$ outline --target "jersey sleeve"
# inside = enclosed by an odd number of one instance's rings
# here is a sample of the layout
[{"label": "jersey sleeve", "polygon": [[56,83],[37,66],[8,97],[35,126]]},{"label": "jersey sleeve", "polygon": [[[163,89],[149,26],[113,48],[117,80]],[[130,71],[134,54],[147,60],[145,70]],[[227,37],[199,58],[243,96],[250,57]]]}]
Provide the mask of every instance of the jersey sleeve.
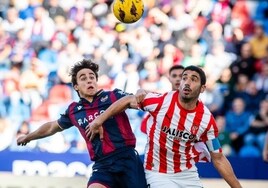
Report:
[{"label": "jersey sleeve", "polygon": [[67,129],[73,126],[73,125],[70,119],[69,112],[70,112],[70,108],[71,104],[62,115],[61,113],[60,116],[61,117],[57,120],[59,125],[61,129]]},{"label": "jersey sleeve", "polygon": [[218,129],[216,123],[216,122],[212,114],[208,125],[207,131],[205,133],[207,134],[202,135],[201,140],[203,140],[205,143],[209,151],[212,152],[218,153],[222,151],[220,141],[219,143],[218,136]]},{"label": "jersey sleeve", "polygon": [[140,104],[140,108],[145,111],[154,112],[159,108],[160,104],[162,104],[164,97],[164,95],[163,94],[155,93],[148,93],[145,97],[143,101]]}]

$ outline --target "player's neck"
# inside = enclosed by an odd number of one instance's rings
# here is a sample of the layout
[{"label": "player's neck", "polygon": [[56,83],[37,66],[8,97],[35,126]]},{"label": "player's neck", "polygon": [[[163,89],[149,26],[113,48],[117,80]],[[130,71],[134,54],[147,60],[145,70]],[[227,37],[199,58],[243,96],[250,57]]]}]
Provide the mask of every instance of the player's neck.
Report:
[{"label": "player's neck", "polygon": [[93,100],[103,92],[103,89],[98,90],[94,95],[85,95],[84,98],[90,102],[90,103],[94,101]]}]

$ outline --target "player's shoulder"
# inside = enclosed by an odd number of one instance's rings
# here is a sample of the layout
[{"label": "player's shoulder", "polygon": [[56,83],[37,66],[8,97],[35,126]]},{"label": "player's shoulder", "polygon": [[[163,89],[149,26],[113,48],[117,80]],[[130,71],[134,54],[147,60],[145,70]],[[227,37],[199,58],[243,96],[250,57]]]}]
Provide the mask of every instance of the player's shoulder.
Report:
[{"label": "player's shoulder", "polygon": [[201,108],[205,111],[211,112],[210,111],[206,105],[204,104],[202,100],[198,99],[197,107],[200,108]]},{"label": "player's shoulder", "polygon": [[117,95],[125,95],[123,96],[130,95],[134,95],[131,93],[129,93],[117,88],[113,89],[112,91],[109,91]]},{"label": "player's shoulder", "polygon": [[197,112],[198,112],[202,113],[204,117],[211,117],[212,115],[211,111],[210,111],[206,105],[199,99],[198,101],[197,108],[196,107]]},{"label": "player's shoulder", "polygon": [[164,93],[158,96],[160,96],[169,98],[173,98],[173,96],[178,97],[179,95],[179,91],[177,90],[173,91],[171,91]]},{"label": "player's shoulder", "polygon": [[82,104],[81,99],[80,101],[76,102],[78,101],[74,101],[70,103],[67,109],[70,110],[71,110],[78,106]]}]

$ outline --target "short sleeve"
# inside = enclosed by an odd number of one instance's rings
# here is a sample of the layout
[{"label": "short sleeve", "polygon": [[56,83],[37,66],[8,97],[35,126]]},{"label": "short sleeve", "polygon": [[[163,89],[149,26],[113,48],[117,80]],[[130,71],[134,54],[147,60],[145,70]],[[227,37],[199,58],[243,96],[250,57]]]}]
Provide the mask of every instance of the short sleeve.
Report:
[{"label": "short sleeve", "polygon": [[157,93],[151,93],[151,92],[147,94],[144,99],[141,103],[140,105],[142,110],[152,112],[156,111],[159,107],[159,105],[161,105],[165,96],[165,95]]},{"label": "short sleeve", "polygon": [[219,131],[218,133],[218,128],[215,120],[212,114],[210,114],[210,120],[209,120],[207,128],[203,135],[202,135],[200,139],[201,139],[201,141],[205,142],[209,140],[213,140],[213,139],[218,137]]},{"label": "short sleeve", "polygon": [[69,114],[69,107],[62,115],[61,113],[59,120],[58,118],[58,123],[61,128],[63,129],[67,129],[73,126],[73,125],[70,119]]}]

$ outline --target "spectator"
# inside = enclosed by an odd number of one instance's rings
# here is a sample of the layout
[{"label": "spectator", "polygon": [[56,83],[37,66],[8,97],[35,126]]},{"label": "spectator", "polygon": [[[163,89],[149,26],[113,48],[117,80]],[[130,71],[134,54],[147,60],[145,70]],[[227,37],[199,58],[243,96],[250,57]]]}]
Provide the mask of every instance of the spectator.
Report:
[{"label": "spectator", "polygon": [[160,75],[168,75],[169,73],[169,68],[177,64],[181,64],[181,62],[183,58],[184,55],[183,54],[175,45],[170,44],[166,44],[163,49],[163,57],[159,59],[161,60],[160,61],[158,65],[158,70]]},{"label": "spectator", "polygon": [[22,70],[29,69],[30,67],[30,63],[31,59],[35,54],[34,50],[31,45],[31,42],[27,37],[25,33],[25,28],[21,28],[23,29],[18,30],[15,36],[16,37],[12,39],[11,43],[10,43],[12,48],[10,56],[10,59],[17,62],[22,62]]},{"label": "spectator", "polygon": [[262,90],[258,90],[255,82],[253,81],[249,81],[249,83],[247,85],[245,92],[243,92],[237,95],[239,96],[244,99],[244,100],[246,104],[246,110],[254,114],[258,111],[259,111],[259,105],[261,102],[261,101],[265,99],[266,95]]},{"label": "spectator", "polygon": [[250,14],[250,7],[247,6],[247,1],[236,1],[233,5],[232,11],[231,14],[231,25],[234,27],[241,28],[242,31],[245,36],[251,36],[253,32],[254,24],[254,23]]},{"label": "spectator", "polygon": [[[23,135],[31,133],[30,132],[30,123],[27,121],[23,121],[18,128],[16,134],[15,132],[15,137],[16,139]],[[34,150],[36,146],[36,142],[33,142],[25,147],[21,148],[23,147],[18,147],[17,144],[16,140],[13,140],[13,141],[10,147],[8,148],[12,151],[30,151]]]},{"label": "spectator", "polygon": [[263,27],[264,26],[260,23],[258,23],[256,22],[254,29],[254,35],[250,38],[249,42],[251,46],[253,57],[260,60],[266,56],[266,48],[268,45],[268,37],[265,33]]},{"label": "spectator", "polygon": [[215,117],[215,121],[216,120],[219,131],[219,135],[218,137],[220,142],[222,146],[223,153],[227,156],[232,156],[233,154],[233,150],[231,146],[231,141],[229,132],[226,131],[226,120],[224,116],[220,115],[219,115]]},{"label": "spectator", "polygon": [[9,70],[10,66],[10,62],[9,58],[8,58],[10,54],[12,49],[11,46],[11,38],[9,34],[5,31],[3,27],[3,24],[0,20],[0,68],[1,76],[2,74]]},{"label": "spectator", "polygon": [[[225,51],[227,52],[236,54],[237,56],[241,56],[241,48],[242,46],[245,42],[245,37],[241,29],[236,27],[232,29],[230,38],[227,37],[226,39],[225,46]],[[247,54],[249,54],[248,52]]]},{"label": "spectator", "polygon": [[184,66],[188,66],[193,65],[201,67],[204,67],[205,65],[205,57],[201,44],[197,43],[193,44],[193,45],[190,50],[190,54],[183,59],[182,64]]},{"label": "spectator", "polygon": [[218,80],[222,72],[225,68],[229,67],[232,62],[236,59],[236,55],[234,54],[229,53],[225,52],[224,48],[224,44],[220,42],[214,42],[212,48],[212,52],[207,54],[204,69],[207,75],[208,79],[211,79]]},{"label": "spectator", "polygon": [[237,77],[239,74],[243,74],[247,75],[249,79],[252,79],[253,75],[257,72],[256,68],[257,60],[252,56],[251,45],[248,43],[244,43],[241,47],[241,55],[237,57],[237,59],[231,63],[230,67],[232,74],[233,79],[237,82]]},{"label": "spectator", "polygon": [[185,12],[185,8],[183,3],[182,2],[178,3],[174,1],[171,7],[170,17],[169,22],[169,29],[170,29],[174,32],[176,39],[178,39],[178,35],[180,31],[189,27],[193,26],[194,24],[193,18],[187,13]]},{"label": "spectator", "polygon": [[214,6],[211,13],[211,18],[212,20],[217,22],[221,24],[222,25],[226,24],[230,18],[231,12],[232,11],[230,5],[231,5],[230,0],[219,0],[221,1],[216,1],[214,2]]},{"label": "spectator", "polygon": [[47,1],[44,1],[43,5],[45,9],[47,9],[48,12],[50,17],[54,20],[57,16],[64,16],[62,17],[66,18],[66,13],[63,8],[59,5],[59,0],[48,0],[48,4],[44,3]]},{"label": "spectator", "polygon": [[248,131],[245,136],[245,142],[251,142],[256,146],[258,147],[259,151],[262,151],[264,148],[264,144],[263,140],[265,140],[265,136],[267,131],[268,131],[268,101],[267,99],[260,101],[260,108],[258,112],[255,116],[252,122]]},{"label": "spectator", "polygon": [[14,35],[18,32],[17,31],[25,27],[25,21],[20,18],[19,19],[18,10],[14,7],[9,7],[7,11],[7,15],[6,19],[3,20],[3,26],[4,30],[10,34],[12,36],[16,36]]},{"label": "spectator", "polygon": [[46,68],[40,60],[36,58],[32,58],[30,64],[31,62],[29,69],[24,70],[21,75],[19,82],[22,96],[25,102],[31,106],[31,109],[34,109],[42,103],[42,98],[43,94],[45,91],[45,87],[47,79],[47,70]]},{"label": "spectator", "polygon": [[74,64],[74,62],[76,62],[83,57],[82,56],[79,52],[78,49],[78,48],[76,43],[72,41],[73,42],[68,43],[63,50],[59,52],[58,57],[58,64],[59,68],[57,71],[57,75],[62,83],[71,85],[71,78],[69,74],[69,72],[71,68]]},{"label": "spectator", "polygon": [[29,3],[24,7],[26,8],[21,9],[19,12],[19,17],[24,20],[27,20],[29,18],[33,18],[34,16],[34,12],[37,7],[41,6],[40,1],[41,0],[30,0],[26,3]]},{"label": "spectator", "polygon": [[228,131],[230,135],[231,143],[231,145],[236,153],[238,153],[243,145],[244,144],[243,141],[245,133],[248,131],[250,124],[252,114],[248,113],[250,112],[245,111],[245,102],[240,98],[235,98],[232,103],[232,110],[228,111],[226,114],[226,131]]},{"label": "spectator", "polygon": [[267,94],[268,92],[268,60],[267,62],[263,62],[262,69],[261,67],[261,72],[258,73],[258,72],[254,75],[253,79],[256,83],[257,88],[258,90],[262,90],[263,92]]},{"label": "spectator", "polygon": [[225,44],[225,40],[223,36],[223,26],[219,23],[215,21],[211,21],[213,22],[209,22],[207,26],[204,30],[201,36],[202,39],[204,40],[206,49],[206,53],[212,53],[213,47],[215,43],[220,43]]},{"label": "spectator", "polygon": [[131,62],[127,62],[123,64],[123,70],[121,71],[115,76],[113,86],[114,89],[117,88],[124,91],[124,92],[131,93],[135,93],[139,88],[139,75],[137,71],[137,66],[135,63]]},{"label": "spectator", "polygon": [[53,20],[47,15],[47,11],[42,7],[40,6],[34,9],[34,18],[28,18],[27,21],[27,28],[26,26],[28,37],[31,39],[33,47],[37,53],[43,45],[50,41],[55,31],[55,24]]}]

